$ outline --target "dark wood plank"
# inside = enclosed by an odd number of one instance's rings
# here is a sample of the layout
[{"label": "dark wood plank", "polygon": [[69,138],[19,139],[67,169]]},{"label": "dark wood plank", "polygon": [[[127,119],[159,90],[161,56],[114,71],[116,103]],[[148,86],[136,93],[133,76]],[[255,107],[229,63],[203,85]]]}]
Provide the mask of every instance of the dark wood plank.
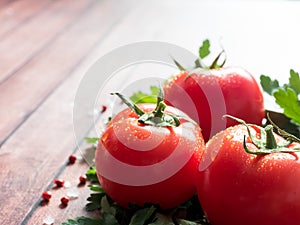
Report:
[{"label": "dark wood plank", "polygon": [[17,1],[15,0],[1,0],[0,3],[0,7],[6,8],[4,7],[6,7],[11,3]]},{"label": "dark wood plank", "polygon": [[[42,220],[48,216],[52,216],[55,220],[55,224],[59,224],[67,220],[67,219],[74,218],[78,216],[94,216],[94,213],[89,213],[85,211],[84,207],[86,203],[86,198],[90,195],[90,190],[86,187],[79,189],[80,196],[77,200],[71,201],[68,207],[61,209],[59,206],[59,200],[61,196],[65,193],[65,189],[54,190],[54,192],[51,188],[54,197],[49,204],[45,206],[41,206],[37,203],[28,216],[25,224],[36,224],[41,223]],[[78,176],[83,173],[87,170],[89,165],[85,163],[86,164],[81,164],[78,168],[78,165],[73,166],[69,166],[64,169],[59,176],[59,178],[66,179],[66,178],[74,183],[78,182]],[[118,26],[125,22],[128,26],[132,26],[139,17],[140,13],[137,14],[132,12],[141,9],[138,4],[129,14],[130,16],[123,19],[113,30],[112,34],[126,38],[129,38],[132,34],[125,32],[123,34],[123,26]],[[105,49],[107,48],[110,41],[105,38],[99,46],[97,50],[100,55],[104,52],[115,47],[115,45],[111,45],[109,49]],[[153,33],[149,33],[145,31],[143,33],[139,33],[140,38],[146,37],[148,34],[153,35]],[[73,84],[72,86],[68,86],[68,90],[72,91]],[[147,20],[152,18],[148,17]],[[81,154],[78,151],[77,154]],[[110,36],[110,33],[107,35]]]},{"label": "dark wood plank", "polygon": [[[6,110],[0,110],[0,123],[4,125],[0,127],[0,145],[19,125],[22,121],[28,117],[46,95],[51,92],[55,85],[61,81],[70,68],[75,65],[81,53],[81,48],[73,48],[77,42],[84,41],[76,33],[76,23],[83,17],[87,15],[87,11],[83,11],[92,6],[95,1],[78,0],[73,6],[73,1],[57,1],[61,3],[68,3],[69,6],[56,15],[53,10],[57,7],[63,7],[63,5],[56,5],[52,7],[52,14],[49,12],[46,17],[38,22],[40,18],[34,19],[35,26],[31,28],[31,32],[35,34],[20,50],[16,51],[9,50],[13,47],[13,41],[17,46],[23,43],[18,41],[23,37],[20,33],[14,40],[6,39],[10,43],[7,47],[2,41],[0,44],[4,52],[8,52],[9,57],[0,64],[0,66],[11,69],[14,58],[19,59],[25,58],[28,62],[12,76],[0,85],[0,102],[6,106]],[[48,34],[48,28],[54,32],[58,29],[63,29],[62,25],[63,23],[75,26],[72,31],[65,30],[47,45],[44,51],[34,52],[31,48],[35,49],[40,46],[38,40],[42,40],[44,36]],[[46,20],[52,21],[44,31],[39,29]],[[87,43],[87,48],[83,47],[82,51],[86,52],[88,47],[91,43]],[[35,56],[27,55],[28,51]],[[85,25],[81,25],[83,30]],[[6,61],[11,60],[11,62]]]},{"label": "dark wood plank", "polygon": [[76,19],[81,14],[95,1],[91,0],[86,1],[82,0],[75,1],[69,0],[63,0],[61,1],[55,1],[40,14],[39,14],[33,19],[14,30],[2,38],[0,44],[0,52],[6,53],[0,55],[0,84],[7,80],[10,76],[14,74],[30,61],[32,57],[44,48],[48,47],[58,35],[66,30]]},{"label": "dark wood plank", "polygon": [[[0,216],[2,224],[26,224],[35,210],[36,205],[40,200],[40,194],[51,184],[53,180],[64,168],[67,158],[73,151],[75,147],[72,120],[72,104],[76,90],[84,71],[80,69],[73,71],[77,64],[81,65],[84,56],[90,53],[96,45],[114,26],[120,19],[130,11],[130,5],[120,3],[116,1],[99,1],[86,15],[82,16],[70,30],[63,35],[51,46],[37,57],[22,70],[23,77],[14,75],[12,84],[1,90],[0,100],[11,109],[15,108],[16,111],[11,110],[2,124],[7,123],[10,114],[11,118],[18,117],[19,111],[26,110],[30,111],[36,110],[28,119],[0,149],[0,179],[5,182],[0,183],[1,194],[0,199]],[[14,98],[14,104],[2,95],[5,90],[4,96],[10,96],[9,93],[19,93]],[[67,80],[50,96],[51,90],[55,89],[63,79]],[[38,213],[36,219],[29,224],[41,224],[36,221],[44,215]],[[22,102],[16,103],[17,98],[22,98]],[[76,213],[83,212],[80,207]],[[106,21],[100,25],[98,21]],[[37,110],[36,106],[43,102]],[[54,76],[56,81],[50,81]]]},{"label": "dark wood plank", "polygon": [[[73,77],[54,94],[18,131],[1,149],[0,154],[0,177],[6,182],[1,182],[0,187],[1,192],[0,199],[0,217],[3,224],[22,224],[28,213],[40,203],[40,196],[43,191],[53,184],[53,180],[67,164],[67,158],[74,150],[75,146],[72,132],[72,108],[71,104],[76,84],[79,80],[82,70],[78,73],[75,73]],[[68,87],[72,89],[69,93],[65,91]],[[41,220],[40,222],[34,224],[42,224]],[[57,206],[53,204],[53,209]]]},{"label": "dark wood plank", "polygon": [[36,14],[43,12],[49,4],[54,3],[53,1],[49,0],[38,1],[30,0],[20,0],[18,1],[14,1],[4,7],[5,6],[1,6],[1,1],[0,4],[0,19],[1,23],[0,30],[0,39],[2,39],[4,35],[9,35],[9,31],[10,32],[14,29],[23,24],[36,16]]},{"label": "dark wood plank", "polygon": [[[68,219],[72,219],[81,216],[99,216],[97,212],[88,212],[85,210],[86,200],[89,196],[91,192],[88,187],[89,181],[84,185],[79,185],[79,176],[85,174],[89,167],[89,166],[85,161],[81,160],[79,161],[77,160],[75,164],[66,166],[63,172],[58,177],[59,179],[63,179],[67,182],[71,182],[71,187],[65,188],[61,188],[57,189],[55,186],[48,188],[52,193],[52,197],[48,204],[43,204],[44,202],[42,200],[38,202],[32,212],[28,217],[28,221],[25,221],[24,223],[33,225],[38,224],[42,224],[42,222],[46,217],[51,216],[55,220],[55,224],[60,224]],[[60,203],[60,197],[67,196],[68,192],[72,189],[78,191],[78,198],[70,200],[68,207],[62,207]],[[80,155],[80,153],[78,152],[75,154]]]}]

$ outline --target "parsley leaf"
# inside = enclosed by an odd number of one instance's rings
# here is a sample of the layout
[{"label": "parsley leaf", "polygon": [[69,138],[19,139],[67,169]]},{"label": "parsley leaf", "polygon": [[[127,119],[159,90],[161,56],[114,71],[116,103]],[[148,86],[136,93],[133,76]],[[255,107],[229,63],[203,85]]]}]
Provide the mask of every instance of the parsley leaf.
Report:
[{"label": "parsley leaf", "polygon": [[275,97],[275,101],[283,110],[283,112],[285,116],[291,119],[291,122],[296,123],[294,124],[300,125],[300,105],[298,96],[300,93],[300,78],[298,73],[291,69],[290,72],[289,82],[288,84],[284,84],[280,86],[278,81],[277,80],[273,80],[269,77],[265,75],[261,75],[260,80],[261,85],[264,91],[271,95]]},{"label": "parsley leaf", "polygon": [[87,186],[89,187],[91,191],[100,192],[104,192],[103,188],[98,184],[92,184]]},{"label": "parsley leaf", "polygon": [[295,94],[299,94],[300,92],[300,81],[299,74],[293,70],[291,69],[290,71],[289,86],[291,88],[297,93]]},{"label": "parsley leaf", "polygon": [[279,88],[279,84],[278,80],[272,80],[269,76],[263,75],[261,75],[260,78],[260,82],[262,87],[264,91],[270,95],[272,95],[274,91],[278,89]]},{"label": "parsley leaf", "polygon": [[64,222],[60,225],[119,225],[119,224],[115,218],[114,217],[114,216],[103,212],[102,217],[97,218],[87,217],[82,216],[74,219],[68,219],[67,222]]},{"label": "parsley leaf", "polygon": [[101,204],[100,202],[102,213],[105,212],[109,214],[111,214],[115,216],[116,214],[116,209],[112,206],[111,205],[109,201],[107,196],[103,196],[101,200]]},{"label": "parsley leaf", "polygon": [[99,225],[104,224],[102,219],[100,218],[95,218],[85,217],[81,216],[83,217],[78,217],[74,219],[68,219],[67,222],[64,222],[60,225]]},{"label": "parsley leaf", "polygon": [[96,182],[99,183],[97,175],[95,166],[91,166],[93,167],[90,167],[88,171],[86,173],[87,179],[92,182]]},{"label": "parsley leaf", "polygon": [[[120,225],[116,219],[114,215],[104,212],[102,212],[102,220],[103,224],[104,225]],[[98,224],[98,225],[102,225],[102,224]]]},{"label": "parsley leaf", "polygon": [[136,104],[143,103],[155,103],[157,102],[158,88],[157,86],[151,86],[150,89],[151,93],[149,94],[145,93],[141,91],[139,91],[133,94],[130,98],[131,101]]},{"label": "parsley leaf", "polygon": [[286,88],[286,89],[281,88],[274,92],[274,96],[278,105],[283,108],[284,112],[284,113],[287,117],[291,118],[294,123],[299,124],[300,124],[300,107],[298,98],[297,94],[294,90],[290,88]]},{"label": "parsley leaf", "polygon": [[87,211],[91,211],[100,210],[101,208],[101,201],[102,199],[105,195],[105,193],[92,193],[91,192],[90,197],[87,198],[88,203],[87,203],[85,207]]},{"label": "parsley leaf", "polygon": [[89,143],[97,145],[98,143],[99,138],[95,137],[86,137],[85,140],[88,144]]},{"label": "parsley leaf", "polygon": [[199,49],[199,55],[200,59],[202,59],[209,55],[210,53],[210,49],[209,49],[210,47],[210,43],[208,39],[207,39],[203,41],[202,45]]},{"label": "parsley leaf", "polygon": [[178,222],[178,224],[183,225],[199,225],[201,224],[193,221],[190,221],[182,219],[180,219],[176,222]]},{"label": "parsley leaf", "polygon": [[171,217],[169,215],[165,215],[160,213],[156,213],[154,220],[148,225],[174,225],[174,222],[173,222]]},{"label": "parsley leaf", "polygon": [[156,210],[156,207],[154,206],[149,207],[151,208],[143,208],[139,210],[133,215],[129,225],[141,225],[146,224],[146,223],[154,214]]}]

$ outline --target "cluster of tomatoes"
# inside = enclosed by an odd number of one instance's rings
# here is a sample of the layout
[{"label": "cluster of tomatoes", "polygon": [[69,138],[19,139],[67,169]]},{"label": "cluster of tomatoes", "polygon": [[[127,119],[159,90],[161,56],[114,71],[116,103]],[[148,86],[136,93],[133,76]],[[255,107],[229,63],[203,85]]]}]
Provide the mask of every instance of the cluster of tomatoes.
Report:
[{"label": "cluster of tomatoes", "polygon": [[[201,205],[208,219],[212,225],[267,225],[300,224],[300,174],[299,153],[292,151],[300,148],[298,144],[288,142],[281,137],[273,133],[271,126],[266,130],[260,126],[265,115],[262,92],[258,84],[251,74],[241,68],[223,67],[218,67],[191,71],[183,71],[176,76],[168,80],[159,94],[157,104],[144,104],[134,105],[121,95],[117,94],[129,107],[112,118],[99,140],[95,158],[97,174],[102,187],[113,200],[125,207],[130,203],[141,205],[148,203],[159,204],[162,209],[169,209],[175,207],[188,200],[197,193]],[[235,120],[229,117],[222,117],[227,114],[240,119]],[[191,119],[181,115],[181,111],[188,115]]]}]

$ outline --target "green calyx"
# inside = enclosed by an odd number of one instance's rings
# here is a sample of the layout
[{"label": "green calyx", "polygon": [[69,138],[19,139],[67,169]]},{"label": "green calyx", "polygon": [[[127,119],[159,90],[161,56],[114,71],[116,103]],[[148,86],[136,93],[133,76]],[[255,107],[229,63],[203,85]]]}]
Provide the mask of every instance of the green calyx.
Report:
[{"label": "green calyx", "polygon": [[[256,146],[257,150],[253,151],[248,148],[246,144],[246,134],[244,137],[243,146],[246,152],[250,154],[261,155],[261,154],[280,153],[286,153],[299,152],[300,148],[296,148],[288,147],[292,142],[299,142],[300,144],[300,139],[282,130],[278,127],[271,121],[269,117],[268,118],[271,123],[271,124],[263,128],[258,126],[257,127],[259,128],[260,132],[260,138],[256,138],[250,131],[250,127],[245,121],[229,115],[226,115],[223,117],[227,117],[237,121],[238,122],[244,125],[247,129],[248,134],[252,143]],[[278,133],[285,137],[285,140],[278,143],[275,138],[273,131],[274,126],[278,131]]]},{"label": "green calyx", "polygon": [[[208,39],[207,39],[203,41],[202,44],[199,49],[199,56],[195,61],[195,66],[192,68],[195,69],[199,68],[208,70],[213,69],[218,69],[223,67],[226,61],[226,54],[224,49],[220,52],[211,64],[211,65],[208,66],[204,64],[203,59],[209,55],[210,53],[210,43]],[[174,59],[173,60],[174,62],[177,67],[180,71],[186,71],[188,70],[179,63],[179,62]],[[219,59],[220,61],[221,56],[224,56],[224,58],[219,65]]]},{"label": "green calyx", "polygon": [[178,116],[166,113],[165,110],[167,106],[164,102],[164,95],[161,87],[160,86],[157,98],[156,108],[151,112],[145,112],[142,110],[136,105],[119,93],[112,93],[112,94],[116,95],[130,108],[139,116],[138,121],[139,123],[160,127],[166,127],[170,126],[172,127],[176,127],[180,125],[180,121],[178,117]]}]

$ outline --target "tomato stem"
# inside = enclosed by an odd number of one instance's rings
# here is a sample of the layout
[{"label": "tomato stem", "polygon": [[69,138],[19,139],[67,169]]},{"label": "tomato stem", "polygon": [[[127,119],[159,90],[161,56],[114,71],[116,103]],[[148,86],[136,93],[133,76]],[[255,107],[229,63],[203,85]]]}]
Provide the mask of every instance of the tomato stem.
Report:
[{"label": "tomato stem", "polygon": [[[279,153],[279,152],[284,153],[288,153],[299,152],[300,148],[296,147],[289,147],[289,145],[295,140],[288,139],[284,140],[279,143],[276,140],[273,131],[273,125],[268,125],[264,128],[255,125],[260,131],[260,137],[259,139],[255,137],[256,136],[251,133],[250,126],[252,125],[247,124],[245,121],[229,115],[225,115],[224,117],[227,117],[233,119],[238,122],[242,124],[246,127],[249,137],[252,143],[256,146],[257,150],[251,150],[247,147],[246,140],[246,134],[244,137],[243,145],[244,149],[247,153],[252,154],[258,155],[262,154]],[[285,135],[287,135],[286,132]]]},{"label": "tomato stem", "polygon": [[159,92],[158,92],[156,108],[151,112],[145,112],[142,110],[135,104],[123,96],[122,94],[118,93],[111,93],[116,95],[131,109],[139,116],[138,121],[140,123],[155,126],[164,127],[173,126],[171,127],[176,127],[180,125],[180,121],[177,115],[169,114],[165,112],[165,110],[167,106],[164,102],[164,94],[161,86],[159,86]]},{"label": "tomato stem", "polygon": [[[208,45],[207,44],[205,48],[204,45],[201,46],[199,52],[199,56],[194,62],[195,66],[191,69],[195,69],[200,68],[206,70],[217,69],[221,68],[225,65],[226,59],[227,59],[225,50],[222,47],[222,50],[216,57],[212,63],[208,66],[204,64],[203,60],[206,56],[210,54],[210,52],[208,48],[207,50],[207,45],[209,49],[210,44],[209,43],[207,39]],[[190,70],[184,67],[177,61],[173,58],[172,59],[175,64],[180,71],[188,71]],[[224,57],[223,61],[219,64],[219,59],[220,61],[221,56],[225,56]],[[201,55],[200,50],[201,52],[201,49],[205,51],[204,55]],[[204,44],[205,40],[203,43]]]},{"label": "tomato stem", "polygon": [[154,112],[154,117],[162,118],[164,114],[164,111],[167,105],[163,102],[160,102]]},{"label": "tomato stem", "polygon": [[268,125],[265,127],[266,137],[266,148],[269,149],[274,149],[278,147],[278,146],[273,133],[273,127],[272,125]]},{"label": "tomato stem", "polygon": [[300,139],[293,135],[283,130],[276,125],[271,119],[269,113],[267,113],[267,116],[268,120],[277,131],[282,137],[286,138],[286,140],[290,142],[289,144],[293,142],[295,142],[300,143]]},{"label": "tomato stem", "polygon": [[119,93],[110,93],[113,95],[117,95],[122,101],[124,103],[136,113],[137,115],[142,116],[144,113],[137,105],[133,103],[129,100],[125,98],[126,97]]},{"label": "tomato stem", "polygon": [[[224,65],[226,61],[226,54],[224,50],[222,50],[215,59],[209,67],[208,69],[215,69],[222,68]],[[218,62],[220,58],[224,53],[224,57],[225,56],[223,61],[219,66]]]}]

